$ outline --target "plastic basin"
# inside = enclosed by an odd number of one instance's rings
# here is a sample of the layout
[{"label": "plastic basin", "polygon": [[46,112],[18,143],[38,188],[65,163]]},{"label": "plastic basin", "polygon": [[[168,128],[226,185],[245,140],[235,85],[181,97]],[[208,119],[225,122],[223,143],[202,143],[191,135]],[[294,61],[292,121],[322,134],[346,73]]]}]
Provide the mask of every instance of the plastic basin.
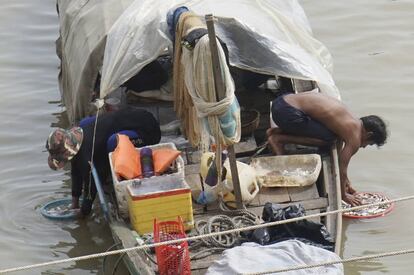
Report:
[{"label": "plastic basin", "polygon": [[260,185],[264,187],[288,187],[307,186],[315,183],[319,175],[321,168],[321,159],[319,154],[303,154],[301,155],[288,155],[265,157],[259,157],[252,160],[251,166],[255,168],[257,180]]}]

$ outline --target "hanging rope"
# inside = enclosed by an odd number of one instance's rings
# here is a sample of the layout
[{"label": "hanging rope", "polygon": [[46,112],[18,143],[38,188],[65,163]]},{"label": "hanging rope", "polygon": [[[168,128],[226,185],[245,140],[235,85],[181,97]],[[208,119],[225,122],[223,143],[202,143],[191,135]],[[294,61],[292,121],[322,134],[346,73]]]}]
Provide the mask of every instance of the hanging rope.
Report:
[{"label": "hanging rope", "polygon": [[188,33],[190,29],[197,27],[201,28],[205,26],[198,16],[191,12],[183,12],[180,17],[177,26],[176,24],[175,36],[173,68],[173,79],[174,101],[174,109],[179,119],[181,120],[185,136],[194,147],[198,146],[200,139],[198,128],[199,129],[197,114],[190,95],[185,84],[184,76],[185,66],[181,63],[182,50],[183,48],[181,44],[182,38]]},{"label": "hanging rope", "polygon": [[[117,250],[71,258],[37,264],[0,270],[0,274],[8,273],[53,265],[77,261],[87,260],[97,258],[129,252],[142,250],[160,246],[174,244],[186,241],[193,241],[211,237],[242,232],[247,231],[284,224],[290,223],[302,220],[347,212],[361,209],[369,207],[410,200],[414,200],[414,196],[407,196],[383,202],[374,203],[366,205],[357,206],[345,209],[340,209],[323,213],[318,213],[300,217],[290,219],[243,227],[217,232],[173,240],[157,243],[149,244]],[[405,254],[414,252],[414,250],[404,250],[402,251],[389,252],[391,256],[401,254]]]},{"label": "hanging rope", "polygon": [[[96,131],[98,120],[99,112],[100,108],[99,106],[99,102],[96,102],[97,109],[95,119],[94,130],[93,135],[92,146],[90,162],[93,163],[93,160],[95,148]],[[91,193],[92,175],[92,169],[89,169],[89,181],[88,190],[84,190],[87,192],[87,197],[88,199],[92,199],[91,197]]]},{"label": "hanging rope", "polygon": [[235,86],[228,67],[224,51],[218,40],[216,40],[218,51],[218,55],[225,88],[225,97],[217,102],[210,47],[209,42],[209,37],[205,35],[201,37],[192,50],[187,49],[181,45],[182,38],[193,30],[201,28],[205,30],[205,25],[203,21],[192,12],[184,12],[180,17],[177,26],[175,38],[174,53],[173,83],[174,91],[174,104],[177,115],[182,121],[185,134],[190,143],[194,146],[200,145],[203,152],[207,150],[210,140],[210,136],[214,136],[216,144],[231,145],[239,141],[241,134],[240,109],[234,94]]}]

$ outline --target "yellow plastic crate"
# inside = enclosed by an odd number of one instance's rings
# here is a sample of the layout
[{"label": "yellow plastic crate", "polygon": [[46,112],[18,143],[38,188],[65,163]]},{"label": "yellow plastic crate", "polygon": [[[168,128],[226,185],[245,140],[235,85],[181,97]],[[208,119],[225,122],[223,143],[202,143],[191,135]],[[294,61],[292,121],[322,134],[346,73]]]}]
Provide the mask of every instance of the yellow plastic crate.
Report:
[{"label": "yellow plastic crate", "polygon": [[[164,181],[164,179],[160,179],[160,177],[141,178],[137,179],[119,181],[116,175],[113,167],[112,158],[112,153],[109,153],[109,160],[113,182],[115,193],[117,200],[120,217],[127,218],[129,214],[128,207],[128,197],[127,186],[131,184],[135,184],[141,182],[157,182],[161,180]],[[184,159],[179,155],[172,165],[177,171],[176,173],[168,174],[161,176],[165,178],[169,178],[180,181],[184,179]],[[167,149],[172,149],[176,150],[176,146],[172,143],[161,143],[150,146],[146,146],[153,150],[166,148]],[[139,151],[139,147],[135,149]]]},{"label": "yellow plastic crate", "polygon": [[191,195],[191,190],[184,180],[180,181],[164,179],[164,181],[148,184],[131,184],[127,186],[128,196],[128,205],[130,220],[133,227],[139,234],[152,233],[153,229],[154,219],[160,221],[177,220],[178,215],[182,218],[184,226],[186,230],[192,229],[194,224]]}]

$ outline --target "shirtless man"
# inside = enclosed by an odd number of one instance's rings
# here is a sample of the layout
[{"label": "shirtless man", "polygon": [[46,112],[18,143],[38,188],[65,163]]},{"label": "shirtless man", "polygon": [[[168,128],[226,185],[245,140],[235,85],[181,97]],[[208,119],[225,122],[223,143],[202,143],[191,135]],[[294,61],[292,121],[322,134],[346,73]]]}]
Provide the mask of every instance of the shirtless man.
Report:
[{"label": "shirtless man", "polygon": [[358,151],[360,147],[364,148],[368,145],[372,145],[376,144],[379,147],[385,143],[387,138],[387,131],[385,123],[380,117],[372,115],[360,118],[360,119],[354,117],[342,102],[334,98],[320,93],[308,92],[283,95],[276,98],[272,104],[272,118],[279,128],[272,128],[267,131],[268,139],[270,145],[275,154],[280,155],[284,153],[283,145],[288,143],[295,144],[319,146],[324,146],[330,144],[336,140],[338,141],[339,163],[342,199],[353,206],[362,204],[353,194],[356,192],[351,186],[347,172],[349,163],[352,156]]}]

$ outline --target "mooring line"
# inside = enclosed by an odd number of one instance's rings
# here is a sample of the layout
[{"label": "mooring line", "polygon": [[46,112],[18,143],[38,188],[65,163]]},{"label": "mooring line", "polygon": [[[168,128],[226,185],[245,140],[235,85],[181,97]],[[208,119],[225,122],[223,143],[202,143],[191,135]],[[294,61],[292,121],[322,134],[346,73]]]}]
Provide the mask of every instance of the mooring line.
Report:
[{"label": "mooring line", "polygon": [[36,264],[0,270],[0,274],[8,273],[30,269],[71,262],[103,257],[123,253],[147,249],[163,245],[167,245],[179,243],[185,241],[193,241],[205,238],[209,238],[217,236],[242,232],[256,229],[290,223],[311,218],[315,218],[324,216],[331,215],[363,209],[369,207],[382,205],[414,199],[414,196],[407,196],[391,200],[348,208],[329,211],[322,213],[317,213],[305,216],[293,218],[289,219],[250,226],[242,227],[218,232],[214,232],[206,234],[179,239],[150,244],[144,244],[144,245],[117,250],[71,258]]}]

